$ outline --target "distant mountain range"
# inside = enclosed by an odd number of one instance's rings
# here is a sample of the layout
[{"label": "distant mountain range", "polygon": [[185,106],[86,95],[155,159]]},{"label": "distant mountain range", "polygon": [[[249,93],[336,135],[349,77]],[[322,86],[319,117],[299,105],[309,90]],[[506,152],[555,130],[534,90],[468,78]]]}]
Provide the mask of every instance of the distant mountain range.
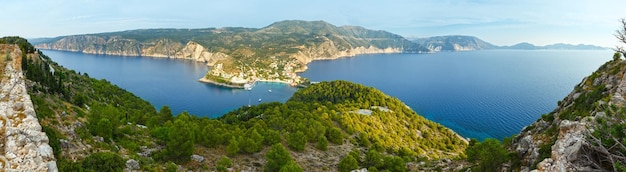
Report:
[{"label": "distant mountain range", "polygon": [[595,50],[610,49],[608,48],[599,46],[591,45],[580,44],[576,45],[569,44],[559,43],[543,46],[537,46],[526,42],[520,43],[510,46],[497,46],[473,36],[455,35],[448,36],[439,36],[424,38],[408,38],[412,41],[423,46],[428,49],[432,52],[447,51],[469,51],[474,50],[497,49],[512,49],[527,50],[550,49],[560,49],[583,50]]},{"label": "distant mountain range", "polygon": [[419,44],[433,52],[444,51],[468,51],[473,50],[492,49],[497,48],[497,46],[482,40],[476,37],[470,36],[454,35],[449,36],[439,36],[424,38],[412,39],[408,39]]},{"label": "distant mountain range", "polygon": [[597,50],[610,49],[610,48],[592,45],[582,44],[575,45],[571,44],[559,43],[548,45],[542,46],[538,46],[525,42],[521,43],[520,43],[510,46],[501,46],[498,48],[503,49],[522,49],[526,50],[547,49],[563,49],[584,50]]}]

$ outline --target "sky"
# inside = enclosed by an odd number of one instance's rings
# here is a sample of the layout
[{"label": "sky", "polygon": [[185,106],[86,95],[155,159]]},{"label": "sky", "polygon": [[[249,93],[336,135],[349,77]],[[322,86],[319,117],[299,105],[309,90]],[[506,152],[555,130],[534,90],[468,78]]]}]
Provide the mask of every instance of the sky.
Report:
[{"label": "sky", "polygon": [[585,44],[613,47],[620,44],[613,35],[620,26],[618,19],[626,17],[626,1],[622,0],[497,0],[383,0],[374,1],[366,0],[316,0],[312,1],[274,0],[91,0],[0,0],[0,36],[21,36],[27,38],[35,38],[153,28],[177,28],[244,27],[260,28],[281,20],[323,20],[338,26],[347,25],[354,25],[376,30],[384,30],[407,37],[425,37],[447,35],[466,35],[475,36],[496,45],[511,45],[522,42],[544,45],[556,43]]}]

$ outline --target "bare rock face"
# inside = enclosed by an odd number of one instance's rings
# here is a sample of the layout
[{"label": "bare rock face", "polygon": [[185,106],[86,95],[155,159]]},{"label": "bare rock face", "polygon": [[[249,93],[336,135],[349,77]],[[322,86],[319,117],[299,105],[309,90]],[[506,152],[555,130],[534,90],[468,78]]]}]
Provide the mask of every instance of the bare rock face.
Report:
[{"label": "bare rock face", "polygon": [[11,45],[0,45],[0,47],[3,51],[10,50],[12,59],[6,66],[4,70],[4,74],[1,78],[0,89],[0,143],[0,171],[58,171],[52,149],[48,144],[48,138],[42,130],[35,113],[30,97],[27,93],[26,87],[19,62],[21,61],[21,52],[17,46]]},{"label": "bare rock face", "polygon": [[80,52],[88,54],[103,54],[110,55],[133,56],[142,56],[166,58],[174,58],[187,59],[206,63],[209,65],[213,65],[219,60],[227,58],[229,56],[220,52],[211,52],[201,45],[193,41],[190,41],[185,44],[167,39],[160,39],[149,41],[140,42],[136,40],[123,38],[118,36],[106,37],[86,35],[77,35],[75,36],[67,36],[53,43],[49,43],[37,45],[37,48],[58,50]]},{"label": "bare rock face", "polygon": [[326,40],[325,42],[315,46],[303,48],[301,51],[293,55],[293,57],[302,63],[307,64],[315,60],[328,60],[340,58],[345,57],[352,57],[358,55],[369,54],[392,53],[400,53],[403,51],[399,48],[380,48],[372,46],[366,47],[354,47],[350,49],[344,49],[338,48],[332,40]]},{"label": "bare rock face", "polygon": [[140,165],[139,162],[133,159],[130,159],[126,161],[126,167],[125,171],[135,171],[140,169]]},{"label": "bare rock face", "polygon": [[581,153],[581,147],[586,143],[585,136],[589,130],[586,129],[585,122],[562,120],[559,126],[559,135],[557,140],[552,147],[551,157],[547,158],[540,162],[537,166],[537,170],[533,171],[578,171],[583,167],[575,163],[580,159]]},{"label": "bare rock face", "polygon": [[176,58],[189,59],[200,62],[204,62],[211,66],[215,64],[218,61],[224,59],[228,57],[229,56],[225,54],[220,52],[210,52],[205,48],[201,45],[195,42],[191,41],[189,41],[186,46],[185,46],[178,52],[172,57]]},{"label": "bare rock face", "polygon": [[[609,61],[590,76],[583,79],[568,96],[559,102],[555,110],[548,114],[544,115],[534,123],[523,129],[521,133],[514,138],[509,150],[518,153],[521,164],[520,171],[552,171],[603,171],[602,167],[595,166],[589,162],[589,158],[593,159],[595,153],[593,148],[597,142],[591,133],[597,129],[603,130],[597,119],[612,121],[623,121],[619,116],[606,114],[609,112],[614,113],[609,109],[603,107],[614,107],[618,108],[626,106],[626,77],[626,61]],[[549,157],[544,157],[549,150]],[[539,152],[543,149],[543,155]]]}]

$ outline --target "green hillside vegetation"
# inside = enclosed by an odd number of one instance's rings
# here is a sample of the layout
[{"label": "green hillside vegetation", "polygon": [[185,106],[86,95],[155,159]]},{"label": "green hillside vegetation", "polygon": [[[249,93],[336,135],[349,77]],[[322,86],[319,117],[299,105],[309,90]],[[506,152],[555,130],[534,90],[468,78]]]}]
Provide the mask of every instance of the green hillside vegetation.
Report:
[{"label": "green hillside vegetation", "polygon": [[[319,151],[339,154],[350,165],[326,164],[324,169],[343,170],[356,167],[395,171],[405,171],[405,162],[413,162],[462,157],[467,143],[450,130],[418,115],[396,98],[390,97],[373,88],[344,81],[323,82],[298,91],[285,103],[268,103],[234,110],[217,119],[194,116],[184,112],[175,116],[166,105],[158,111],[148,102],[106,81],[90,78],[87,74],[65,69],[40,52],[33,49],[33,58],[23,58],[23,68],[30,83],[28,90],[43,129],[49,137],[60,171],[118,171],[125,167],[126,160],[132,159],[138,161],[142,170],[161,172],[163,168],[175,170],[177,164],[188,170],[223,170],[246,162],[251,155],[261,154],[265,157],[282,157],[271,163],[254,165],[270,171],[307,169],[307,160],[291,157],[301,152]],[[192,153],[210,158],[202,163],[190,160]],[[2,38],[5,43],[16,43],[24,39]],[[19,45],[25,49],[32,49],[31,45],[26,42]],[[371,111],[361,115],[359,111]]]}]

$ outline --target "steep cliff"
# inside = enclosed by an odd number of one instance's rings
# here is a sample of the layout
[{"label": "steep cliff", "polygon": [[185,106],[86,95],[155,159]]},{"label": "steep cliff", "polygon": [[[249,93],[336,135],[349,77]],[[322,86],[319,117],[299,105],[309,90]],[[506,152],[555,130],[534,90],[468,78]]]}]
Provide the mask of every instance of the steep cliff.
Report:
[{"label": "steep cliff", "polygon": [[0,44],[0,55],[3,59],[0,62],[4,68],[0,84],[0,171],[57,171],[56,163],[52,148],[48,144],[49,140],[45,133],[43,132],[36,115],[30,97],[27,92],[22,72],[21,65],[22,52],[17,45]]},{"label": "steep cliff", "polygon": [[429,50],[396,34],[378,30],[371,30],[356,26],[336,26],[323,21],[302,21],[292,20],[277,22],[260,29],[250,28],[218,28],[196,29],[151,29],[83,35],[66,36],[50,39],[39,39],[36,48],[81,52],[92,54],[163,57],[190,59],[214,66],[204,79],[220,83],[236,85],[257,80],[276,80],[294,84],[302,81],[295,73],[306,70],[306,64],[314,60],[347,57],[361,54],[382,53],[414,53],[425,52]]},{"label": "steep cliff", "polygon": [[36,48],[80,52],[88,54],[103,54],[110,55],[133,56],[142,56],[157,57],[176,58],[193,60],[201,62],[205,62],[209,65],[213,65],[217,61],[229,57],[223,53],[214,53],[210,52],[203,46],[193,41],[188,41],[185,45],[179,41],[163,38],[158,38],[142,42],[134,39],[130,39],[119,36],[82,35],[75,35],[63,37],[53,42],[37,44]]},{"label": "steep cliff", "polygon": [[534,123],[524,128],[520,134],[515,137],[509,149],[517,153],[518,157],[521,161],[521,171],[527,171],[534,169],[541,171],[607,171],[622,170],[626,161],[623,154],[626,150],[624,146],[626,129],[624,124],[626,115],[625,107],[626,103],[626,80],[624,76],[626,72],[626,62],[619,59],[617,53],[613,61],[607,62],[591,75],[583,79],[568,96],[558,103],[558,107],[549,114],[545,114]]}]

